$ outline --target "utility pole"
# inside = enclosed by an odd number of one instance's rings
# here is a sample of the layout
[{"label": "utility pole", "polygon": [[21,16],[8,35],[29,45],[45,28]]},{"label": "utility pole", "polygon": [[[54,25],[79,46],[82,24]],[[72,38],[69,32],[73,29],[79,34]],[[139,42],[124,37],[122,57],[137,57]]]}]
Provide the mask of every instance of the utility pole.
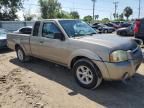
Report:
[{"label": "utility pole", "polygon": [[94,23],[95,15],[95,4],[96,0],[92,0],[93,4],[93,21]]},{"label": "utility pole", "polygon": [[138,10],[139,10],[138,14],[138,18],[140,18],[141,10],[141,0],[139,0],[139,6]]},{"label": "utility pole", "polygon": [[115,6],[115,12],[114,15],[115,13],[114,17],[116,18],[117,14],[118,3],[120,2],[115,2],[117,1],[113,2],[113,3]]}]

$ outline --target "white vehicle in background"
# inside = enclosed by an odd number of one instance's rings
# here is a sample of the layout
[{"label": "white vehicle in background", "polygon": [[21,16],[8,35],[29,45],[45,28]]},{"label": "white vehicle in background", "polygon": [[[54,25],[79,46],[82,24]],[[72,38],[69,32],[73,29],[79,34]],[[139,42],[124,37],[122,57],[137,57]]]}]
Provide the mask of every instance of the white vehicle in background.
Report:
[{"label": "white vehicle in background", "polygon": [[16,31],[14,31],[14,33],[21,34],[31,34],[32,30],[32,26],[27,26],[23,27],[19,29]]},{"label": "white vehicle in background", "polygon": [[0,49],[7,48],[7,31],[4,29],[0,28]]}]

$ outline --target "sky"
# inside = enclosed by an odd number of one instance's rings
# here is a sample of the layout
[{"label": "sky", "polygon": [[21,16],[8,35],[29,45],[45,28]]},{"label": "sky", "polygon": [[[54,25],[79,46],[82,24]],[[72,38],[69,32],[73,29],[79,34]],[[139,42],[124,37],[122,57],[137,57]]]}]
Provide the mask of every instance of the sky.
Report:
[{"label": "sky", "polygon": [[[113,1],[118,1],[118,7],[117,11],[119,14],[123,12],[123,11],[126,6],[130,6],[133,10],[133,16],[132,14],[131,18],[137,18],[138,16],[138,11],[139,3],[138,1],[140,0],[97,0],[95,7],[95,15],[99,14],[99,19],[106,18],[113,19],[114,7]],[[62,9],[69,12],[74,11],[78,11],[80,15],[80,18],[82,18],[87,15],[91,15],[92,17],[92,8],[93,4],[92,4],[91,0],[57,0],[61,3]],[[24,9],[20,11],[17,13],[20,19],[23,20],[23,13],[27,13],[30,12],[32,14],[37,14],[35,15],[40,16],[40,12],[39,7],[38,0],[25,0],[24,5]],[[144,0],[141,0],[141,17],[144,17]]]}]

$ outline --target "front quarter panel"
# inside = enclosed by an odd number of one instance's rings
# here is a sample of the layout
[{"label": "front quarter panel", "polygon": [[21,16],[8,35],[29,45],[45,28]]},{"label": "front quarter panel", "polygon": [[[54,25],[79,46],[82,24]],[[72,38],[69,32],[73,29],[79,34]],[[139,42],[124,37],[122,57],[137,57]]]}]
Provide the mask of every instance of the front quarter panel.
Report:
[{"label": "front quarter panel", "polygon": [[102,59],[100,56],[94,53],[93,52],[86,49],[81,49],[79,50],[75,50],[77,51],[73,52],[69,58],[69,65],[68,63],[69,66],[67,67],[71,68],[71,61],[76,57],[81,56],[85,57],[89,59],[97,66],[98,66],[99,70],[100,70],[102,75],[104,79],[109,79],[109,74],[107,68]]},{"label": "front quarter panel", "polygon": [[86,49],[80,49],[75,51],[70,55],[68,63],[68,67],[72,66],[71,65],[71,61],[76,57],[82,56],[88,58],[92,60],[98,61],[102,61],[102,59],[96,54],[91,51],[90,51]]}]

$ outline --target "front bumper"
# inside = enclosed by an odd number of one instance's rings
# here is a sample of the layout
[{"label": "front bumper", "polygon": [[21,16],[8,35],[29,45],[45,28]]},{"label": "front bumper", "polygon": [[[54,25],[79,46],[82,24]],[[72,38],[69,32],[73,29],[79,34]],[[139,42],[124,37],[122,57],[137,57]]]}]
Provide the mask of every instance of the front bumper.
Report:
[{"label": "front bumper", "polygon": [[140,48],[138,46],[136,50],[135,48],[133,51],[128,52],[129,60],[127,61],[117,63],[105,62],[99,61],[95,61],[95,63],[99,68],[102,74],[104,80],[123,80],[124,77],[127,73],[127,78],[132,77],[136,72],[142,62],[143,58],[142,52]]},{"label": "front bumper", "polygon": [[106,65],[108,70],[109,76],[109,80],[122,80],[124,75],[127,73],[128,73],[128,77],[132,77],[136,72],[140,65],[142,61],[142,59],[139,59],[135,60],[131,60],[123,62],[117,63],[111,63],[105,62]]}]

